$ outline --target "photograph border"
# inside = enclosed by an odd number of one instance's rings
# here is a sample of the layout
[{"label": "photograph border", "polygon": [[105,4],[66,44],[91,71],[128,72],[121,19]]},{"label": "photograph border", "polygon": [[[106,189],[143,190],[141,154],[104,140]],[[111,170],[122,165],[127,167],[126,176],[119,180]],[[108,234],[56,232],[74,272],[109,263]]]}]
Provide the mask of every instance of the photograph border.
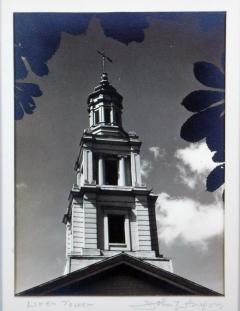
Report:
[{"label": "photograph border", "polygon": [[[102,4],[98,6],[95,0],[85,4],[80,4],[74,1],[69,2],[57,7],[55,3],[50,4],[45,0],[38,4],[25,0],[20,3],[16,1],[2,1],[1,38],[1,104],[1,144],[2,148],[1,171],[1,221],[2,235],[1,240],[2,244],[1,281],[2,310],[6,311],[12,308],[16,308],[21,311],[30,309],[41,310],[63,310],[87,308],[93,310],[115,306],[120,309],[132,310],[139,306],[141,310],[178,310],[183,309],[199,311],[204,305],[204,310],[229,310],[238,311],[239,275],[239,121],[240,69],[239,54],[240,47],[239,28],[240,13],[238,1],[229,1],[227,5],[224,1],[215,1],[210,4],[205,0],[199,5],[190,5],[188,1],[182,1],[180,5],[176,0],[164,5],[154,3],[154,1],[142,2],[138,4],[131,4],[123,2],[117,5]],[[82,297],[54,297],[44,298],[14,297],[14,215],[14,126],[13,113],[14,107],[10,103],[14,102],[13,85],[13,12],[89,12],[124,11],[129,11],[227,11],[226,64],[226,102],[231,104],[226,106],[226,161],[225,230],[225,296],[217,298],[195,297],[155,297],[151,298],[141,297],[102,298]],[[231,211],[226,207],[231,206]]]}]

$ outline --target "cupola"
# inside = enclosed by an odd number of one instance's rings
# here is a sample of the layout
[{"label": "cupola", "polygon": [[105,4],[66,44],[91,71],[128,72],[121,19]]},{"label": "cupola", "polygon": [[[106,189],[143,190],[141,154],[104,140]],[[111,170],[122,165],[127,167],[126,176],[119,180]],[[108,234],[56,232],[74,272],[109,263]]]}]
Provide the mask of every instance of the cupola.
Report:
[{"label": "cupola", "polygon": [[89,125],[91,129],[101,126],[105,126],[122,127],[122,120],[121,116],[122,112],[122,97],[116,90],[109,82],[107,73],[102,73],[100,83],[95,87],[93,92],[89,96],[87,102],[88,106],[89,120]]}]

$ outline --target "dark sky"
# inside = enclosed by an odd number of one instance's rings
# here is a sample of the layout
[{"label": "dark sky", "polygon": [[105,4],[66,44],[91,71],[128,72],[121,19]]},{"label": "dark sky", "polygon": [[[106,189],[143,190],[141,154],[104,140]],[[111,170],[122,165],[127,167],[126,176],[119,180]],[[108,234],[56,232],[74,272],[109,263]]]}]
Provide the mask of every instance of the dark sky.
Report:
[{"label": "dark sky", "polygon": [[[135,130],[143,142],[142,151],[143,177],[148,186],[153,188],[154,192],[161,195],[157,208],[160,234],[160,250],[165,256],[172,257],[175,273],[218,291],[222,291],[223,283],[223,241],[220,216],[222,209],[219,194],[206,193],[204,182],[206,174],[212,165],[210,153],[204,143],[193,146],[180,138],[180,128],[191,114],[181,106],[182,99],[193,90],[205,88],[193,77],[193,63],[197,61],[207,61],[219,66],[221,55],[224,51],[224,27],[218,27],[210,21],[207,29],[199,21],[196,14],[180,14],[174,20],[149,18],[149,27],[144,30],[144,39],[141,43],[133,42],[126,45],[105,35],[97,17],[91,19],[86,33],[82,35],[72,35],[62,32],[60,47],[48,62],[49,72],[48,76],[38,77],[30,72],[25,81],[37,83],[43,92],[42,96],[36,99],[37,108],[33,115],[27,115],[20,121],[16,122],[16,259],[17,292],[62,275],[65,262],[65,228],[61,221],[67,206],[68,194],[75,180],[73,168],[78,151],[78,145],[83,131],[88,125],[86,98],[100,80],[101,70],[101,60],[95,49],[104,49],[113,60],[113,64],[106,64],[110,82],[123,97],[123,125],[126,130]],[[161,216],[161,207],[168,214]]]}]

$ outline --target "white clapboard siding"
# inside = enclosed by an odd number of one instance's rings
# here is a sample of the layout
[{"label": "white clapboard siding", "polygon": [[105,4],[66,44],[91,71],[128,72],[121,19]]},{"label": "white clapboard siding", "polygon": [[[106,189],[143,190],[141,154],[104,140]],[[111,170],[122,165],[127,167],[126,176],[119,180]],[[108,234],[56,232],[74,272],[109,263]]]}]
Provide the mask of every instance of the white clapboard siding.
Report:
[{"label": "white clapboard siding", "polygon": [[145,236],[139,235],[139,245],[141,250],[141,246],[145,245],[144,246],[148,245],[151,246],[151,240],[150,236]]},{"label": "white clapboard siding", "polygon": [[91,218],[95,219],[96,221],[96,213],[85,213],[85,220]]},{"label": "white clapboard siding", "polygon": [[94,200],[90,201],[85,201],[84,204],[84,218],[85,224],[84,247],[88,249],[92,249],[97,248],[97,218],[96,205],[96,201]]},{"label": "white clapboard siding", "polygon": [[92,208],[86,208],[85,211],[85,215],[92,215],[92,214],[96,215],[96,210]]},{"label": "white clapboard siding", "polygon": [[89,227],[85,229],[85,232],[86,234],[91,233],[96,235],[97,233],[97,227],[96,226],[93,228],[90,227],[89,229]]},{"label": "white clapboard siding", "polygon": [[151,236],[150,228],[149,213],[147,202],[146,200],[139,201],[139,199],[136,203],[136,212],[137,218],[136,218],[138,226],[138,234],[139,246],[139,250],[150,250],[152,249]]},{"label": "white clapboard siding", "polygon": [[82,253],[82,247],[74,247],[73,249],[73,253],[76,254],[77,254],[81,255]]},{"label": "white clapboard siding", "polygon": [[88,239],[96,239],[96,232],[92,233],[89,233],[85,232],[85,238]]},{"label": "white clapboard siding", "polygon": [[145,236],[145,237],[149,236],[150,237],[151,236],[150,231],[151,230],[141,230],[141,233],[140,231],[139,236]]},{"label": "white clapboard siding", "polygon": [[88,225],[90,224],[96,224],[96,218],[85,218],[85,226],[86,228],[91,226]]},{"label": "white clapboard siding", "polygon": [[140,247],[144,246],[148,246],[151,247],[151,241],[139,241],[139,243]]},{"label": "white clapboard siding", "polygon": [[80,227],[75,225],[74,227],[73,225],[73,231],[74,233],[78,232],[82,232],[83,233],[84,231],[84,227]]},{"label": "white clapboard siding", "polygon": [[75,229],[73,232],[75,237],[83,237],[84,233],[84,229],[80,229],[76,231]]},{"label": "white clapboard siding", "polygon": [[73,234],[72,249],[73,253],[77,254],[81,254],[82,253],[82,249],[84,246],[84,214],[82,204],[74,204],[72,208],[72,230]]},{"label": "white clapboard siding", "polygon": [[90,230],[90,228],[94,229],[95,228],[96,230],[97,226],[95,222],[90,222],[89,224],[89,221],[87,227],[85,227],[86,229],[89,228]]},{"label": "white clapboard siding", "polygon": [[84,237],[83,236],[81,237],[75,237],[73,241],[73,245],[81,243],[84,243]]},{"label": "white clapboard siding", "polygon": [[134,210],[134,220],[133,222],[131,218],[130,221],[130,228],[132,240],[132,250],[134,251],[139,249],[138,232],[137,224],[136,219],[136,214]]},{"label": "white clapboard siding", "polygon": [[85,246],[86,249],[96,249],[97,248],[97,244],[95,242],[94,244],[86,243]]},{"label": "white clapboard siding", "polygon": [[150,228],[149,224],[138,224],[138,228],[139,232],[145,231],[149,231],[150,233]]},{"label": "white clapboard siding", "polygon": [[71,251],[71,240],[72,236],[71,235],[71,230],[67,225],[66,230],[66,255],[69,255]]},{"label": "white clapboard siding", "polygon": [[139,209],[137,213],[139,217],[140,216],[146,216],[147,215],[148,216],[149,215],[149,211],[146,209]]}]

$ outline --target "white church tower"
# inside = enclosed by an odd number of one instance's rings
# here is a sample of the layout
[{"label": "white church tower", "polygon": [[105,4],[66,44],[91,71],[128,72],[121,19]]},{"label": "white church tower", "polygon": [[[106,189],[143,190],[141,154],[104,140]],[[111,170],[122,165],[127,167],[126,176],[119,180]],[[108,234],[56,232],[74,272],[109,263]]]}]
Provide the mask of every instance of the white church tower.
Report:
[{"label": "white church tower", "polygon": [[80,144],[80,151],[75,166],[77,180],[70,193],[68,208],[63,220],[66,226],[66,261],[65,274],[69,273],[103,260],[122,252],[126,253],[162,269],[172,272],[172,265],[171,260],[160,255],[158,241],[155,208],[156,196],[142,183],[140,153],[141,142],[135,132],[125,132],[122,125],[122,96],[109,83],[107,74],[103,73],[99,84],[89,96],[87,101],[89,118],[89,127],[85,129]]}]

